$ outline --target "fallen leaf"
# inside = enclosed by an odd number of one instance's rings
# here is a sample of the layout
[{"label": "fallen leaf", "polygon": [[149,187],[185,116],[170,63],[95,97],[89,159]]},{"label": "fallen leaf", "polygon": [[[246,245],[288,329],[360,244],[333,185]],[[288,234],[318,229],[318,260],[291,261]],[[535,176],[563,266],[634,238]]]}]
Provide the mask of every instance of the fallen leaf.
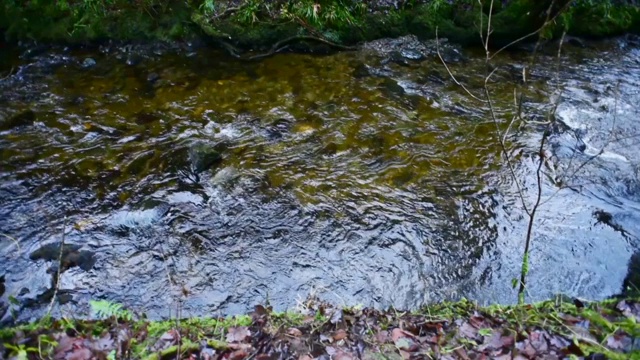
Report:
[{"label": "fallen leaf", "polygon": [[229,355],[229,360],[242,360],[248,356],[249,354],[249,353],[243,350],[236,350]]},{"label": "fallen leaf", "polygon": [[497,332],[493,332],[491,336],[485,336],[484,338],[484,342],[480,345],[478,349],[481,351],[487,351],[485,350],[492,351],[503,349],[504,345],[502,338],[502,336],[499,332],[495,331]]},{"label": "fallen leaf", "polygon": [[631,338],[629,336],[622,334],[615,334],[608,337],[607,340],[607,347],[613,350],[625,351],[631,346],[632,342]]},{"label": "fallen leaf", "polygon": [[384,330],[377,332],[375,337],[377,341],[378,342],[382,344],[389,342],[391,339],[388,331]]},{"label": "fallen leaf", "polygon": [[547,343],[546,335],[544,332],[536,330],[529,334],[529,340],[530,342],[532,347],[539,353],[547,353],[549,350],[548,341]]},{"label": "fallen leaf", "polygon": [[251,334],[249,328],[244,326],[239,326],[241,327],[232,327],[228,329],[228,332],[226,338],[227,342],[233,343],[237,343],[242,342],[250,338]]},{"label": "fallen leaf", "polygon": [[332,337],[333,337],[334,341],[339,341],[344,339],[347,338],[348,335],[346,331],[342,329],[339,329],[334,333]]},{"label": "fallen leaf", "polygon": [[85,340],[85,346],[95,352],[100,352],[107,353],[114,349],[115,349],[115,345],[114,341],[111,337],[110,333],[106,333],[105,335],[98,339],[94,340]]},{"label": "fallen leaf", "polygon": [[342,350],[338,350],[338,352],[334,355],[332,357],[333,360],[353,360],[356,358],[349,353]]},{"label": "fallen leaf", "polygon": [[74,350],[70,353],[63,359],[68,360],[88,360],[92,359],[93,355],[91,351],[89,349],[85,348],[79,348]]},{"label": "fallen leaf", "polygon": [[291,336],[297,337],[301,337],[303,335],[302,331],[296,328],[290,328],[287,330],[287,334]]},{"label": "fallen leaf", "polygon": [[529,339],[524,339],[526,340],[516,343],[516,347],[519,351],[520,353],[524,354],[529,358],[534,358],[537,353],[536,349],[533,347]]},{"label": "fallen leaf", "polygon": [[470,358],[467,353],[465,349],[463,348],[457,348],[455,351],[459,358],[465,360],[470,360]]},{"label": "fallen leaf", "polygon": [[626,317],[633,318],[638,322],[640,322],[640,304],[636,303],[630,303],[625,300],[621,300],[616,306],[616,308],[626,316]]},{"label": "fallen leaf", "polygon": [[478,329],[477,329],[468,323],[464,323],[458,330],[460,334],[466,338],[471,339],[477,339],[478,335]]},{"label": "fallen leaf", "polygon": [[559,350],[563,349],[569,346],[570,345],[570,341],[560,336],[550,336],[549,343],[552,347],[554,347]]},{"label": "fallen leaf", "polygon": [[391,335],[393,341],[395,342],[399,339],[405,337],[413,338],[415,336],[414,335],[408,332],[398,328],[396,328],[392,330]]},{"label": "fallen leaf", "polygon": [[394,343],[397,348],[402,351],[406,351],[410,352],[415,351],[420,347],[414,339],[414,335],[408,332],[398,328],[392,330],[391,336]]},{"label": "fallen leaf", "polygon": [[172,346],[177,344],[180,340],[180,336],[179,332],[175,329],[171,329],[162,335],[158,341],[152,346],[152,351],[159,351],[164,350]]},{"label": "fallen leaf", "polygon": [[469,320],[470,325],[471,325],[476,328],[479,329],[487,327],[487,326],[485,323],[485,318],[481,316],[479,316],[475,315],[477,316],[472,316]]}]

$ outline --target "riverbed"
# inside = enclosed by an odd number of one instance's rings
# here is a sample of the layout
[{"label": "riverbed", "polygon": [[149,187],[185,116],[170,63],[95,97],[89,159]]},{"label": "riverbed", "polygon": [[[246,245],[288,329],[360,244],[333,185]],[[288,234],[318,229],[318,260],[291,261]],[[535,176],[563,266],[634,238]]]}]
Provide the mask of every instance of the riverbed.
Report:
[{"label": "riverbed", "polygon": [[[0,310],[3,321],[32,319],[44,314],[50,304],[59,271],[56,315],[89,316],[88,300],[106,299],[155,318],[171,318],[179,308],[182,316],[238,314],[266,301],[279,310],[295,308],[300,300],[312,296],[337,304],[412,309],[431,302],[466,297],[483,304],[517,302],[511,279],[519,277],[530,208],[537,193],[538,147],[550,113],[557,119],[546,147],[541,181],[542,205],[536,214],[526,297],[531,302],[561,294],[599,300],[622,292],[632,255],[640,250],[640,190],[639,181],[640,47],[624,37],[595,43],[568,42],[560,55],[552,44],[537,52],[533,65],[530,46],[503,52],[490,61],[495,72],[489,82],[496,118],[494,122],[487,105],[472,98],[482,95],[487,66],[483,52],[447,44],[442,48],[448,71],[429,43],[418,43],[411,37],[368,44],[358,50],[323,54],[279,54],[257,61],[243,61],[199,44],[106,45],[90,48],[34,47],[17,48],[4,60],[0,92]],[[509,126],[514,114],[514,89],[523,93],[523,119]],[[513,166],[508,166],[499,141],[503,137]]]}]

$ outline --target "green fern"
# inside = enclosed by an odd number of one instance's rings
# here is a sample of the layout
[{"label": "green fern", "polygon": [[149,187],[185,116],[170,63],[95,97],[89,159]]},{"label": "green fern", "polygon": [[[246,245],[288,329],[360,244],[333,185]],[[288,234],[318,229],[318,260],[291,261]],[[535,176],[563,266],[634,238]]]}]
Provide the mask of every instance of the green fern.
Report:
[{"label": "green fern", "polygon": [[88,303],[90,303],[91,308],[96,317],[101,318],[101,319],[114,317],[126,320],[132,320],[133,314],[128,310],[124,309],[122,305],[105,300],[100,300],[96,301],[92,300]]}]

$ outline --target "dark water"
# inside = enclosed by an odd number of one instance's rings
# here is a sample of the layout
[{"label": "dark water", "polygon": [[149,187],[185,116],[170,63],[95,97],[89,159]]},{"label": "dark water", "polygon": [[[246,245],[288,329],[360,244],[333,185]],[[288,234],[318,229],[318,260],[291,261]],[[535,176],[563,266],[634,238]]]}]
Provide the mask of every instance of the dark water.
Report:
[{"label": "dark water", "polygon": [[[258,62],[242,62],[210,50],[153,46],[104,47],[96,50],[34,49],[9,57],[2,70],[13,74],[0,81],[0,154],[0,315],[25,319],[41,315],[50,302],[59,253],[51,244],[67,243],[59,285],[60,314],[86,315],[89,299],[108,299],[156,317],[169,317],[181,300],[184,315],[239,313],[268,300],[279,309],[291,308],[310,293],[337,304],[408,308],[443,299],[471,298],[483,303],[517,301],[510,280],[519,274],[527,218],[511,174],[501,157],[494,126],[485,105],[474,101],[453,82],[442,65],[432,54],[421,60],[397,59],[371,49],[323,56],[284,53]],[[585,48],[567,48],[558,63],[554,49],[540,55],[525,93],[526,122],[515,122],[507,142],[527,204],[536,196],[536,154],[545,113],[560,89],[557,117],[562,121],[549,142],[543,180],[544,206],[539,210],[531,256],[528,300],[541,300],[560,293],[597,300],[621,292],[630,257],[639,250],[640,220],[639,156],[640,51],[621,39]],[[526,52],[501,53],[491,88],[503,131],[513,115],[513,92],[530,57]],[[486,67],[483,56],[463,50],[449,67],[472,92],[479,93]],[[20,301],[7,311],[10,296]]]}]

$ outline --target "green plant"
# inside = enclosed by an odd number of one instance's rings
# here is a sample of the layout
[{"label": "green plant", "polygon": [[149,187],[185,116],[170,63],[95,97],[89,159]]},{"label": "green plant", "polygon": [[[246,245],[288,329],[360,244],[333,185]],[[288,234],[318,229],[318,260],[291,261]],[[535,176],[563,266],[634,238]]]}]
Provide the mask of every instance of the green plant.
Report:
[{"label": "green plant", "polygon": [[200,10],[207,16],[209,16],[214,13],[215,13],[216,9],[215,5],[214,0],[204,0],[200,6]]},{"label": "green plant", "polygon": [[28,354],[31,353],[37,353],[38,349],[32,347],[28,347],[24,344],[20,344],[16,346],[6,343],[4,345],[7,349],[11,350],[11,355],[9,356],[18,360],[27,360],[28,358]]},{"label": "green plant", "polygon": [[124,309],[122,305],[105,300],[101,300],[97,301],[91,300],[90,303],[91,308],[97,318],[108,318],[113,317],[123,319],[129,321],[133,319],[133,314],[128,310]]}]

